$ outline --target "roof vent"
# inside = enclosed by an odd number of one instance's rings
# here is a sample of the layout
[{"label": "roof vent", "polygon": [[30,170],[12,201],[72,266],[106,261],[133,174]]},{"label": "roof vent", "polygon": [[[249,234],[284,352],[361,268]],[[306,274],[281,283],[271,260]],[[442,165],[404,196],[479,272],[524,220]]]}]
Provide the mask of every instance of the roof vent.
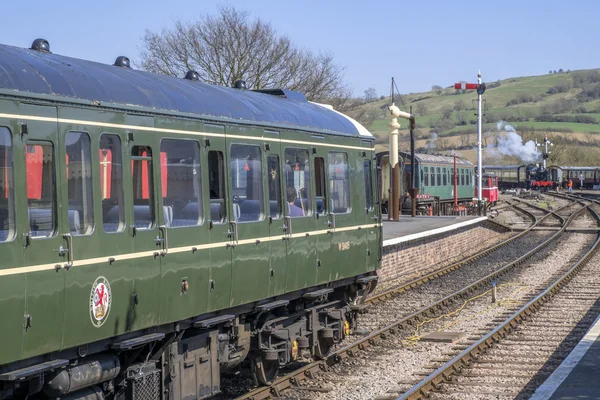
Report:
[{"label": "roof vent", "polygon": [[189,80],[198,81],[200,80],[199,74],[194,70],[190,70],[186,73],[185,78],[185,79]]},{"label": "roof vent", "polygon": [[112,65],[125,68],[131,68],[130,61],[126,56],[120,56],[114,61],[116,62]]},{"label": "roof vent", "polygon": [[44,39],[40,38],[34,40],[31,46],[31,49],[34,50],[42,52],[51,53],[50,50],[50,46],[48,41]]},{"label": "roof vent", "polygon": [[247,85],[245,81],[243,80],[239,80],[235,82],[234,87],[234,88],[242,90],[247,90]]}]

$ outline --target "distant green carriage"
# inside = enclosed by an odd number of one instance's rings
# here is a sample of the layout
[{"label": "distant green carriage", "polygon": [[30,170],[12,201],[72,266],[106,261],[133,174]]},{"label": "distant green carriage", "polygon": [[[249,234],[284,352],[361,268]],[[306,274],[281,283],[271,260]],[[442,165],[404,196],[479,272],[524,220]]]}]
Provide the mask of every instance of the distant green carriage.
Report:
[{"label": "distant green carriage", "polygon": [[[419,214],[449,215],[454,212],[454,157],[428,154],[416,153],[415,157],[417,176],[417,186],[419,190],[417,201],[417,210]],[[456,157],[457,199],[458,204],[464,207],[470,206],[473,200],[475,185],[474,165],[468,160]],[[412,169],[410,153],[400,152],[400,197],[405,200],[401,202],[401,210],[403,214],[410,214],[411,210],[410,200],[407,191],[412,185]],[[383,213],[387,213],[389,206],[389,200],[391,184],[391,171],[389,161],[389,152],[379,152],[377,156],[380,178],[380,193]]]}]

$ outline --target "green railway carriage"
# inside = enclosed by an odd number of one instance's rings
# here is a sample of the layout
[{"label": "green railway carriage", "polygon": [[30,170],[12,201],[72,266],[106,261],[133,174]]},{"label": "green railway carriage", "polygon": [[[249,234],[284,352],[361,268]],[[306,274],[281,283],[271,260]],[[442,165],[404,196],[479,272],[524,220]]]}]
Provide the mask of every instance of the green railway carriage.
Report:
[{"label": "green railway carriage", "polygon": [[[419,213],[430,213],[438,215],[449,214],[453,212],[454,200],[454,158],[449,156],[416,153],[415,158],[418,190],[417,209]],[[468,160],[456,157],[457,197],[459,204],[464,205],[471,203],[474,195],[474,165]],[[379,152],[377,158],[381,177],[380,190],[382,209],[387,213],[391,183],[391,176],[388,152]],[[406,193],[412,182],[412,169],[410,153],[399,152],[401,174],[400,172],[400,190],[401,196]],[[411,210],[410,198],[405,197],[405,201],[401,203],[402,213],[410,214]]]},{"label": "green railway carriage", "polygon": [[[37,40],[30,50],[0,45],[0,316],[0,398],[40,398],[189,399],[210,397],[220,391],[220,373],[248,361],[258,382],[269,384],[280,366],[291,362],[301,350],[323,358],[354,324],[362,297],[374,288],[381,259],[381,221],[376,188],[373,136],[355,121],[324,106],[306,101],[302,94],[283,90],[253,91],[212,86],[198,82],[193,71],[184,80],[132,70],[122,56],[111,66],[51,54],[47,41]],[[289,200],[302,209],[302,216],[291,216],[285,193],[292,186],[299,196]]]}]

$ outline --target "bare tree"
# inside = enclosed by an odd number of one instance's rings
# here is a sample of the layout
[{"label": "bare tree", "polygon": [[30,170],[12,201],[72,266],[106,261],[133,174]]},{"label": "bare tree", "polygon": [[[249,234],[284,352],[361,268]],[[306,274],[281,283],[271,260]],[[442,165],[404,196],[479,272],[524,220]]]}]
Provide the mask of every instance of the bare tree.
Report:
[{"label": "bare tree", "polygon": [[358,107],[356,101],[351,101],[351,92],[344,80],[344,69],[333,62],[333,55],[329,53],[315,53],[297,48],[287,36],[279,35],[271,24],[260,19],[250,20],[250,13],[226,6],[220,8],[216,16],[204,15],[194,22],[175,21],[173,27],[163,28],[159,33],[147,30],[143,38],[143,48],[141,54],[141,67],[149,71],[175,76],[184,76],[188,70],[195,70],[204,82],[220,85],[231,86],[238,80],[245,80],[248,86],[253,89],[272,88],[283,88],[300,91],[313,101],[327,102],[342,112]]},{"label": "bare tree", "polygon": [[372,88],[368,88],[368,89],[364,91],[364,98],[366,102],[370,102],[378,100],[377,99],[377,94],[376,89]]},{"label": "bare tree", "polygon": [[455,111],[462,111],[464,108],[465,110],[465,103],[462,99],[458,99],[460,100],[455,101],[453,107]]},{"label": "bare tree", "polygon": [[441,108],[440,113],[443,119],[447,119],[451,118],[453,110],[454,109],[450,106],[445,106]]},{"label": "bare tree", "polygon": [[421,116],[428,114],[428,108],[426,104],[422,103],[418,103],[415,108],[416,114],[416,115]]}]

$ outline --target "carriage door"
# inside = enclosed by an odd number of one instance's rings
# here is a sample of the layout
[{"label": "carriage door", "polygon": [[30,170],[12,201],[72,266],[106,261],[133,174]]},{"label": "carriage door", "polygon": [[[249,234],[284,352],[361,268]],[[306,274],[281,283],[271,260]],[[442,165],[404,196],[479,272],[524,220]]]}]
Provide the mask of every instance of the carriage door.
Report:
[{"label": "carriage door", "polygon": [[203,156],[206,161],[206,166],[203,170],[203,187],[207,200],[205,204],[206,225],[208,229],[208,244],[206,249],[197,251],[203,260],[208,260],[210,271],[209,281],[206,290],[208,294],[209,310],[217,310],[229,307],[231,296],[232,252],[233,232],[230,225],[231,215],[229,209],[229,197],[227,187],[228,173],[226,167],[227,154],[224,127],[219,125],[205,124],[204,129],[208,136],[204,137]]},{"label": "carriage door", "polygon": [[129,233],[132,239],[132,255],[133,269],[135,273],[134,288],[130,300],[130,310],[126,323],[126,330],[132,330],[141,329],[158,323],[158,317],[160,302],[160,265],[162,258],[166,256],[169,246],[167,228],[170,223],[170,216],[168,211],[159,210],[158,203],[159,194],[157,181],[159,168],[164,164],[160,162],[160,151],[154,134],[150,135],[142,132],[135,132],[134,140],[129,142],[128,150],[130,162],[128,163],[131,186],[130,193],[133,203],[128,210]]},{"label": "carriage door", "polygon": [[368,226],[361,229],[367,229],[368,237],[364,254],[366,254],[366,271],[376,270],[377,262],[380,258],[379,240],[380,238],[380,229],[378,225],[381,217],[379,212],[380,208],[376,204],[376,186],[375,184],[373,163],[370,157],[371,154],[369,150],[363,158],[364,191],[365,195],[365,215],[364,224]]},{"label": "carriage door", "polygon": [[[282,231],[286,238],[286,287],[288,291],[314,286],[316,279],[316,271],[318,264],[316,247],[317,241],[322,240],[321,236],[315,234],[315,223],[318,204],[313,204],[312,184],[314,169],[311,163],[308,148],[287,146],[283,149],[282,170],[284,185],[282,194],[285,200],[283,205],[284,221]],[[317,220],[325,223],[326,219],[321,219]],[[292,136],[293,139],[298,140],[298,136]],[[323,225],[322,230],[328,229]]]},{"label": "carriage door", "polygon": [[232,252],[232,305],[242,304],[248,302],[266,298],[269,293],[270,284],[269,245],[270,226],[266,208],[266,164],[264,158],[264,146],[261,141],[248,141],[238,138],[227,141],[229,156],[229,183],[231,190],[231,203],[233,219],[230,224],[234,237]]},{"label": "carriage door", "polygon": [[161,323],[173,322],[201,314],[207,310],[210,273],[210,263],[207,249],[201,250],[208,240],[208,232],[204,210],[204,198],[208,204],[208,197],[202,189],[202,172],[201,163],[205,157],[201,157],[201,148],[198,140],[191,140],[188,136],[178,138],[163,138],[160,143],[161,161],[161,188],[163,216],[168,214],[171,218],[167,227],[170,249],[161,262],[162,298],[160,316]]},{"label": "carriage door", "polygon": [[61,345],[64,314],[64,294],[65,276],[70,266],[72,243],[68,228],[63,226],[62,214],[67,212],[67,207],[57,190],[64,182],[64,172],[58,168],[57,157],[65,157],[58,138],[57,123],[51,121],[58,115],[55,107],[41,107],[21,104],[20,109],[21,115],[33,115],[48,118],[48,122],[27,121],[26,135],[22,135],[20,142],[19,157],[24,162],[25,175],[27,218],[28,224],[22,238],[26,265],[31,272],[26,272],[26,306],[24,323],[25,335],[22,356],[24,358],[60,349]]},{"label": "carriage door", "polygon": [[[358,226],[363,224],[365,212],[363,201],[365,194],[364,181],[360,172],[363,166],[361,157],[357,157],[357,152],[351,153],[346,151],[332,150],[327,153],[326,161],[328,193],[330,197],[329,202],[329,216],[330,226],[331,248],[337,260],[352,260],[354,261],[341,264],[339,261],[335,264],[337,269],[333,271],[332,280],[354,275],[364,271],[364,252],[366,251],[362,237],[364,236],[362,231],[358,230]],[[361,165],[357,169],[356,164]],[[352,182],[350,176],[354,178]]]},{"label": "carriage door", "polygon": [[286,276],[287,272],[286,263],[286,241],[282,240],[283,234],[282,227],[284,223],[284,216],[285,194],[283,190],[283,176],[281,172],[281,145],[279,139],[279,133],[271,131],[264,131],[265,142],[266,164],[266,184],[268,203],[269,238],[269,279],[270,283],[269,296],[274,296],[285,292]]},{"label": "carriage door", "polygon": [[18,233],[28,231],[27,227],[22,221],[27,211],[17,199],[24,198],[24,188],[19,184],[19,193],[16,192],[19,181],[25,175],[16,171],[25,171],[22,154],[24,153],[19,134],[19,126],[11,121],[0,119],[0,254],[2,254],[2,262],[0,266],[0,312],[3,317],[3,322],[0,326],[0,335],[3,339],[0,343],[0,364],[20,358],[23,336],[23,320],[25,312],[25,274],[17,272],[17,268],[23,266],[23,250],[22,241]]}]

